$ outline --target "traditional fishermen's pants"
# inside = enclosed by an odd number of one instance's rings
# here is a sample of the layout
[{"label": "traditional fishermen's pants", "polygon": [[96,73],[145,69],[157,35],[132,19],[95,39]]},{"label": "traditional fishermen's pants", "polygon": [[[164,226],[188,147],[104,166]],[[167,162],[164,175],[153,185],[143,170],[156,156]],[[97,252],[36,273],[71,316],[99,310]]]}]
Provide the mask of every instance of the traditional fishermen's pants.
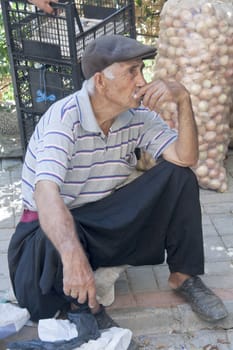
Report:
[{"label": "traditional fishermen's pants", "polygon": [[[171,272],[179,272],[191,275],[204,274],[203,238],[202,233],[201,214],[199,198],[199,189],[196,178],[191,169],[177,166],[166,161],[162,161],[157,165],[149,170],[132,182],[117,190],[109,196],[101,200],[71,210],[80,240],[94,270],[101,267],[124,265],[151,265],[163,263],[166,255],[167,263]],[[51,317],[68,302],[62,287],[62,265],[59,255],[40,227],[37,219],[31,222],[20,222],[17,226],[16,231],[11,240],[8,253],[10,275],[16,297],[21,307],[26,307],[30,313],[32,320]]]}]

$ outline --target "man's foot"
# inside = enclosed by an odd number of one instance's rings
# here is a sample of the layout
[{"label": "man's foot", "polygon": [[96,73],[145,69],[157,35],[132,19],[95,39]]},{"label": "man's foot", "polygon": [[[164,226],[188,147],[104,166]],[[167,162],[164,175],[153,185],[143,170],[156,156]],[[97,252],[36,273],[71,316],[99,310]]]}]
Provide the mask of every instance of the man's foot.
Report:
[{"label": "man's foot", "polygon": [[[98,312],[94,314],[94,316],[97,322],[98,327],[101,331],[101,329],[105,329],[113,327],[120,327],[107,313],[103,305],[100,305],[100,308]],[[130,344],[128,348],[128,350],[139,350],[139,346],[136,341],[132,338]]]},{"label": "man's foot", "polygon": [[191,277],[185,280],[178,288],[174,289],[174,291],[185,298],[189,303],[193,311],[197,313],[200,317],[206,321],[211,322],[215,322],[220,320],[228,316],[228,313],[221,299],[208,288],[199,277],[195,276],[196,277]]}]

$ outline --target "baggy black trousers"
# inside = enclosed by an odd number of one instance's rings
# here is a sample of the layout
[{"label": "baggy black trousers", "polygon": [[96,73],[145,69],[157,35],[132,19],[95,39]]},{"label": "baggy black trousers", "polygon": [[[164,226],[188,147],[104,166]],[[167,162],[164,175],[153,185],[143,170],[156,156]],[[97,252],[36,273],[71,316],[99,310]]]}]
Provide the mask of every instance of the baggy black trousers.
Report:
[{"label": "baggy black trousers", "polygon": [[[117,190],[112,194],[105,198],[78,208],[71,210],[80,240],[94,270],[99,267],[114,266],[125,264],[134,265],[151,265],[163,263],[166,252],[168,266],[171,272],[179,272],[191,275],[199,275],[204,273],[204,260],[200,202],[199,197],[199,188],[195,175],[191,169],[178,166],[162,160],[158,165],[149,170],[129,184]],[[28,308],[32,320],[51,317],[68,302],[63,292],[62,283],[62,265],[59,255],[40,227],[38,220],[28,223],[20,222],[17,226],[8,248],[8,258],[10,275],[15,294],[20,306]]]}]

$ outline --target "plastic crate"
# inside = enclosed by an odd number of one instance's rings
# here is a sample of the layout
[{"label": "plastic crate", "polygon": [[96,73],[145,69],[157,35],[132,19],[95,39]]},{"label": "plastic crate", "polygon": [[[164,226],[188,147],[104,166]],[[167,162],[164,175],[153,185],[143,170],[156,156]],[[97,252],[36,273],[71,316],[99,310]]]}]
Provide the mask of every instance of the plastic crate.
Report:
[{"label": "plastic crate", "polygon": [[[71,2],[62,3],[55,6],[57,9],[57,13],[54,17],[39,11],[32,5],[18,1],[14,2],[7,0],[2,0],[2,8],[5,15],[4,20],[9,30],[9,44],[13,55],[19,55],[30,58],[60,63],[64,61],[72,62],[80,59],[84,49],[90,41],[99,36],[110,34],[126,34],[131,36],[135,36],[134,20],[134,11],[132,1],[120,8],[105,8],[107,17],[100,19],[97,10],[103,11],[103,7],[88,5],[90,4],[83,4],[82,9],[83,16],[79,15],[75,3]],[[86,5],[89,11],[88,17],[84,17]],[[90,10],[94,17],[92,21],[90,18]]]},{"label": "plastic crate", "polygon": [[72,67],[59,65],[43,64],[30,60],[22,60],[24,59],[15,61],[16,88],[18,96],[18,101],[21,109],[28,112],[34,111],[37,113],[44,113],[52,103],[68,95],[74,91],[74,86],[72,76]]},{"label": "plastic crate", "polygon": [[83,80],[81,69],[81,57],[86,46],[94,39],[103,35],[118,34],[136,38],[134,4],[134,0],[120,1],[98,1],[98,6],[96,1],[68,1],[54,4],[56,15],[49,15],[23,0],[1,0],[2,10],[11,67],[11,71],[15,94],[16,106],[23,150],[25,152],[30,136],[40,117],[53,102],[81,88]]}]

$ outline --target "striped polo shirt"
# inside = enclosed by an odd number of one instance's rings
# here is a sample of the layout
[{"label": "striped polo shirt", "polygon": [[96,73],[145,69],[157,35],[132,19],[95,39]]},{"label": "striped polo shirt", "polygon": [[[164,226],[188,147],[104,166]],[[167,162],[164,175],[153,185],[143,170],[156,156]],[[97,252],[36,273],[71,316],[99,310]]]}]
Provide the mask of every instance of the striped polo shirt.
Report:
[{"label": "striped polo shirt", "polygon": [[162,120],[158,114],[143,107],[128,110],[118,116],[112,125],[107,136],[103,133],[96,120],[92,109],[85,82],[82,89],[54,103],[42,117],[37,125],[29,143],[24,162],[22,176],[22,195],[24,207],[30,210],[37,211],[33,196],[36,183],[41,180],[49,180],[55,182],[59,187],[61,196],[68,208],[74,208],[100,199],[110,194],[125,181],[135,168],[137,161],[134,150],[138,147],[151,153],[155,159],[159,157],[166,147],[177,139],[177,132],[169,128],[167,124]]}]

